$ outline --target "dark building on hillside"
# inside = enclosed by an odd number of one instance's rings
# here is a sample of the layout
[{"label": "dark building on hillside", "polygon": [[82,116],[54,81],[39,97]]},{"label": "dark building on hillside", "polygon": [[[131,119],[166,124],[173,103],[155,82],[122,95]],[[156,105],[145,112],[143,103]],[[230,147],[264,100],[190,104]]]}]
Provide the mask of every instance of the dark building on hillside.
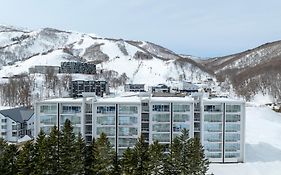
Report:
[{"label": "dark building on hillside", "polygon": [[101,81],[93,80],[89,81],[79,80],[75,80],[77,81],[72,81],[70,85],[70,96],[75,98],[78,97],[82,97],[82,93],[85,92],[92,92],[96,94],[97,96],[101,96],[102,98],[105,94],[108,95],[109,93],[109,87],[107,81]]},{"label": "dark building on hillside", "polygon": [[125,92],[145,92],[144,85],[145,84],[125,84],[124,88]]},{"label": "dark building on hillside", "polygon": [[156,86],[152,86],[151,89],[152,93],[156,93],[154,92],[159,93],[157,92],[166,93],[170,93],[170,87],[166,86],[168,85],[163,84],[159,84]]},{"label": "dark building on hillside", "polygon": [[96,72],[96,66],[95,64],[80,62],[61,62],[60,73],[67,73],[71,74],[73,73],[90,74],[95,74]]},{"label": "dark building on hillside", "polygon": [[53,73],[54,74],[58,74],[60,69],[60,67],[58,66],[53,66],[41,65],[37,65],[33,67],[30,67],[29,69],[29,73],[32,74],[36,73],[45,74]]}]

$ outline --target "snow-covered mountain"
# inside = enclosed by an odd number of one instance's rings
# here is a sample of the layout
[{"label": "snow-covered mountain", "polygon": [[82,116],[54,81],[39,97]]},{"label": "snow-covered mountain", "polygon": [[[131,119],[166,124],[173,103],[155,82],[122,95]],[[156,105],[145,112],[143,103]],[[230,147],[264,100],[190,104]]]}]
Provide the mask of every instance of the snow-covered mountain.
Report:
[{"label": "snow-covered mountain", "polygon": [[131,41],[120,39],[103,38],[88,34],[56,30],[57,29],[46,28],[34,31],[6,26],[0,26],[0,64],[1,68],[0,73],[1,76],[9,76],[22,73],[27,72],[29,67],[36,65],[55,65],[59,66],[61,61],[84,61],[96,63],[98,69],[109,70],[115,71],[120,75],[124,73],[129,77],[129,82],[136,83],[145,83],[149,85],[160,83],[168,83],[172,81],[185,79],[188,80],[203,80],[212,76],[211,72],[206,69],[200,64],[189,58],[185,58],[165,48],[150,42],[138,41]]},{"label": "snow-covered mountain", "polygon": [[207,60],[202,63],[208,69],[214,72],[219,80],[223,81],[226,79],[230,81],[236,91],[236,93],[250,99],[257,94],[266,94],[270,95],[273,99],[277,100],[281,100],[281,62],[281,41],[275,41],[277,42],[268,43],[260,46],[256,48],[245,51],[240,53],[218,58],[214,58]]}]

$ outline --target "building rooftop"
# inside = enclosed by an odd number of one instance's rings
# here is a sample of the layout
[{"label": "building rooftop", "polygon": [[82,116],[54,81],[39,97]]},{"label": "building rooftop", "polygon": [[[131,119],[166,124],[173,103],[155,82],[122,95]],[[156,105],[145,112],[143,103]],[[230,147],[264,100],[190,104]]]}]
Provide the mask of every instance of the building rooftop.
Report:
[{"label": "building rooftop", "polygon": [[24,107],[19,107],[15,108],[8,109],[2,110],[0,110],[0,112],[3,116],[8,117],[17,122],[23,123],[25,121],[30,119],[34,113],[34,111]]}]

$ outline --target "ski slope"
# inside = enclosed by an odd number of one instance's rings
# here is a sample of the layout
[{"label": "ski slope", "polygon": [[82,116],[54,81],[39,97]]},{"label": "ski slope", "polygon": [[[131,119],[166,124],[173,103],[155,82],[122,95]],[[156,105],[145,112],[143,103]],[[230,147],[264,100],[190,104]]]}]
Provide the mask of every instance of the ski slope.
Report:
[{"label": "ski slope", "polygon": [[273,111],[267,107],[251,106],[246,108],[246,132],[245,159],[245,163],[233,164],[211,164],[209,172],[218,175],[281,175],[281,114],[277,113]]}]

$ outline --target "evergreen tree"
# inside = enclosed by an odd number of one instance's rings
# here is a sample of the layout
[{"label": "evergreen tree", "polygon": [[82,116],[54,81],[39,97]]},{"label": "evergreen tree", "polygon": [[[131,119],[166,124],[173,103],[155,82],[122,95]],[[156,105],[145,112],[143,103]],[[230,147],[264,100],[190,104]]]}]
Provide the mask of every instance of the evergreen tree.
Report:
[{"label": "evergreen tree", "polygon": [[118,175],[122,174],[121,171],[122,173],[121,166],[121,162],[118,157],[117,153],[115,153],[113,160],[113,168],[111,174],[112,175]]},{"label": "evergreen tree", "polygon": [[8,145],[4,139],[0,138],[0,172],[4,172],[6,171],[6,167],[5,156],[4,158],[5,152],[6,150]]},{"label": "evergreen tree", "polygon": [[90,175],[94,174],[92,170],[95,164],[95,156],[93,152],[95,144],[95,139],[94,137],[91,143],[91,144],[86,146],[85,161],[85,175]]},{"label": "evergreen tree", "polygon": [[209,161],[205,157],[203,146],[201,145],[200,140],[199,138],[195,137],[196,138],[191,138],[188,146],[188,151],[189,149],[187,156],[189,160],[188,159],[189,169],[188,175],[204,175],[207,173],[209,166]]},{"label": "evergreen tree", "polygon": [[158,141],[155,141],[154,143],[149,146],[149,155],[148,170],[149,174],[154,175],[160,175],[164,174],[164,150],[163,146],[158,143]]},{"label": "evergreen tree", "polygon": [[19,152],[17,160],[18,173],[16,174],[21,175],[28,175],[33,174],[34,168],[34,166],[36,162],[34,160],[34,147],[32,142],[30,141],[28,141],[28,142],[24,144],[23,149]]},{"label": "evergreen tree", "polygon": [[36,175],[46,174],[48,171],[47,166],[45,166],[47,159],[47,139],[45,134],[43,130],[40,130],[40,131],[37,137],[34,147],[34,161],[36,162],[34,168],[33,174]]},{"label": "evergreen tree", "polygon": [[182,146],[178,136],[173,139],[171,146],[170,144],[170,150],[168,154],[166,156],[164,160],[164,169],[165,175],[179,175],[181,171],[181,152]]},{"label": "evergreen tree", "polygon": [[61,135],[56,126],[54,126],[51,131],[49,136],[47,137],[46,142],[47,151],[46,152],[46,163],[45,165],[48,171],[47,174],[59,174],[59,143],[60,145],[59,141],[60,135]]},{"label": "evergreen tree", "polygon": [[75,152],[76,154],[75,147],[75,135],[73,131],[73,127],[71,124],[70,120],[67,119],[64,124],[64,126],[62,130],[61,138],[59,140],[60,144],[59,145],[59,165],[60,169],[59,170],[60,174],[72,174],[75,170],[75,166],[76,162],[75,158],[76,158]]},{"label": "evergreen tree", "polygon": [[86,149],[86,145],[84,139],[82,137],[81,133],[79,133],[75,144],[75,155],[74,170],[73,174],[77,174],[82,175],[80,174],[85,174],[85,159]]},{"label": "evergreen tree", "polygon": [[97,139],[96,143],[93,148],[93,153],[95,160],[95,161],[92,168],[93,174],[100,175],[107,175],[111,173],[113,168],[113,158],[114,160],[115,153],[108,139],[104,133],[103,133],[99,136],[101,137]]},{"label": "evergreen tree", "polygon": [[132,175],[133,173],[134,166],[132,162],[133,162],[133,153],[132,149],[128,148],[123,152],[123,153],[121,161],[122,173],[125,175]]},{"label": "evergreen tree", "polygon": [[5,146],[3,157],[4,166],[2,170],[1,171],[1,175],[12,175],[17,174],[18,171],[16,163],[17,153],[18,153],[17,148],[14,144],[12,144]]},{"label": "evergreen tree", "polygon": [[148,164],[149,160],[148,151],[148,145],[149,144],[145,143],[144,138],[142,135],[138,140],[133,149],[133,162],[132,160],[133,166],[133,174],[136,175],[144,175],[148,174]]},{"label": "evergreen tree", "polygon": [[181,144],[180,157],[180,170],[182,175],[189,175],[190,169],[190,160],[194,158],[192,157],[190,157],[188,153],[192,152],[194,150],[191,150],[189,144],[190,146],[191,140],[189,137],[188,130],[184,129],[183,128],[181,135],[179,136],[180,146]]}]

